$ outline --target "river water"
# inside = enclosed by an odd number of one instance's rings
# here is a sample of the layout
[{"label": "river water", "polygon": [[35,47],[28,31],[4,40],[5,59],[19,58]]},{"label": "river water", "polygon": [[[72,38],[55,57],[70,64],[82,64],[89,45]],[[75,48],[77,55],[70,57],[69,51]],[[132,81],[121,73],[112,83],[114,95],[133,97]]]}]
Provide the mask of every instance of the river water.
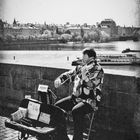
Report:
[{"label": "river water", "polygon": [[[114,41],[116,42],[102,43],[87,43],[81,46],[80,49],[74,50],[68,50],[66,49],[58,51],[53,50],[37,50],[23,51],[19,50],[15,51],[0,51],[0,63],[9,63],[16,64],[33,65],[47,67],[55,67],[68,68],[72,68],[71,63],[74,60],[78,57],[81,57],[81,51],[83,48],[84,47],[92,47],[96,50],[97,54],[101,54],[102,53],[106,54],[106,53],[110,54],[114,53],[116,54],[120,54],[124,49],[129,48],[133,50],[140,50],[140,42],[126,41]],[[104,66],[102,67],[106,69],[121,70],[126,70],[132,72],[140,73],[140,66],[125,65],[123,66]],[[140,53],[136,53],[137,56],[140,57]]]}]

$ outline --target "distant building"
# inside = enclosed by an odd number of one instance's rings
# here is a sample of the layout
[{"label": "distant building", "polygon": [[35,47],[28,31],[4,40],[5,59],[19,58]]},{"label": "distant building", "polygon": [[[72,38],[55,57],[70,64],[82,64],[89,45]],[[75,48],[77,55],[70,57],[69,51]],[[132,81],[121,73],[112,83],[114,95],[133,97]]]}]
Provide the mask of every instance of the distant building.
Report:
[{"label": "distant building", "polygon": [[72,33],[76,33],[81,34],[81,29],[82,29],[84,33],[88,33],[92,31],[93,30],[95,30],[93,26],[92,28],[86,27],[81,27],[83,28],[75,26],[73,27],[68,27],[67,30],[68,30]]},{"label": "distant building", "polygon": [[33,36],[41,34],[40,33],[40,29],[36,28],[29,27],[25,28],[26,27],[22,28],[22,35],[25,36]]},{"label": "distant building", "polygon": [[63,26],[57,26],[55,32],[56,33],[64,33],[65,30]]},{"label": "distant building", "polygon": [[106,19],[102,21],[101,21],[100,25],[100,29],[103,31],[104,31],[112,37],[112,36],[116,36],[117,34],[117,27],[115,21],[111,19]]},{"label": "distant building", "polygon": [[23,36],[27,36],[25,37],[30,36],[36,36],[40,34],[40,29],[31,27],[12,27],[8,26],[10,27],[5,27],[4,30],[4,36],[10,35],[16,37],[20,35]]},{"label": "distant building", "polygon": [[132,36],[133,34],[134,28],[132,27],[124,27],[126,26],[122,27],[118,26],[118,35],[121,36]]},{"label": "distant building", "polygon": [[13,27],[17,26],[17,22],[15,18],[13,22]]}]

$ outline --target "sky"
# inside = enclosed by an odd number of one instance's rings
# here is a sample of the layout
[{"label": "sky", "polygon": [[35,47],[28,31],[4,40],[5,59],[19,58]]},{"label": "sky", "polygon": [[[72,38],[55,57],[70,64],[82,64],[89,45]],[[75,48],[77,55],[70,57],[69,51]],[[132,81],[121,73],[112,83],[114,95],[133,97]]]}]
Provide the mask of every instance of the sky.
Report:
[{"label": "sky", "polygon": [[100,23],[102,20],[111,18],[115,21],[117,25],[124,26],[136,26],[137,24],[136,4],[136,0],[0,0],[0,18],[5,21],[9,23],[13,22],[14,18],[21,23],[41,23],[41,24],[45,22],[48,24],[64,24],[68,22],[72,24],[83,24],[85,23],[90,24],[95,26],[98,21]]}]

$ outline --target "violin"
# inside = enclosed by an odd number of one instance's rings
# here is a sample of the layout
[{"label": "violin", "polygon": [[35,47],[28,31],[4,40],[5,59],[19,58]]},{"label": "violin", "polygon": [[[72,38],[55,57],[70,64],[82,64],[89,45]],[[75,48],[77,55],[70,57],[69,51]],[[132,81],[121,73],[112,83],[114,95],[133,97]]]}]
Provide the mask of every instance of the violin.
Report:
[{"label": "violin", "polygon": [[[89,73],[88,72],[91,68],[92,66],[91,65],[87,66],[87,64],[92,61],[93,61],[92,57],[90,61],[88,61],[88,63],[85,63],[84,64],[83,59],[79,59],[78,57],[78,60],[76,60],[72,61],[72,66],[81,66],[75,71],[76,72],[69,76],[68,77],[64,82],[63,80],[62,84],[63,84],[69,80],[74,76],[78,74],[79,78],[81,76],[86,77],[85,73]],[[83,75],[82,76],[82,71],[87,71],[83,73],[85,74]]]}]

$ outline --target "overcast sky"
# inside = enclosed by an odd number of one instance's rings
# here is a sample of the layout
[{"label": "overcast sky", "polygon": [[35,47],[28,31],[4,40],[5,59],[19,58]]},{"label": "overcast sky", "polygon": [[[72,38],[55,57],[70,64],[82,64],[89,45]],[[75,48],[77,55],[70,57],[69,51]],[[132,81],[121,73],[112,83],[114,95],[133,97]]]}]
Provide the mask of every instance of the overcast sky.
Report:
[{"label": "overcast sky", "polygon": [[129,26],[136,25],[136,0],[0,0],[0,18],[1,18],[9,23],[12,23],[14,18],[21,23],[44,23],[46,20],[46,23],[51,24],[49,23],[60,24],[64,24],[67,22],[69,22],[73,24],[81,24],[85,23],[92,24],[96,24],[96,22],[100,22],[106,18],[110,18],[114,20],[115,21],[117,25],[124,26]]}]

